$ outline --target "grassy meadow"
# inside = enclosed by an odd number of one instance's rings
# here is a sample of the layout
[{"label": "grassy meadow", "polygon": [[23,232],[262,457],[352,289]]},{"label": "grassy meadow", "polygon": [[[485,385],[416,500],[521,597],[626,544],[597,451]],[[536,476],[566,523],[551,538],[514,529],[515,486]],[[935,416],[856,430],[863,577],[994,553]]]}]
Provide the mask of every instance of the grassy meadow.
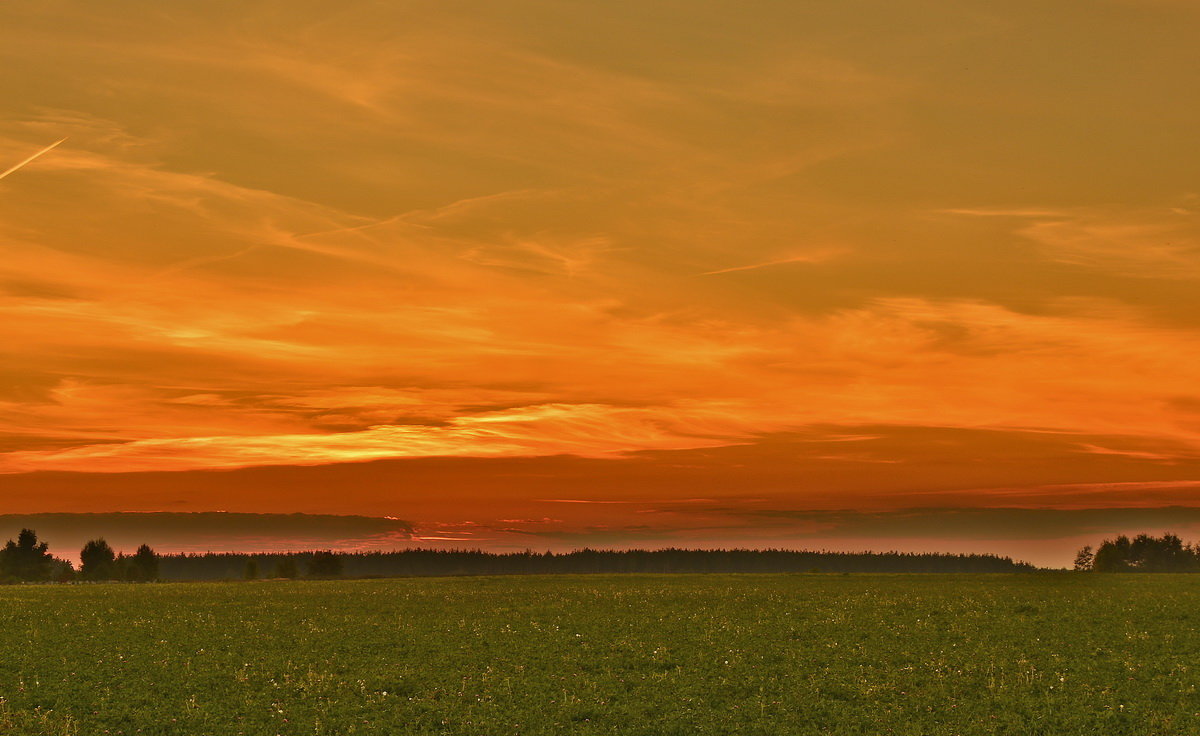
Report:
[{"label": "grassy meadow", "polygon": [[1200,734],[1200,575],[677,575],[498,577],[333,581],[0,587],[0,734],[32,734],[598,734]]}]

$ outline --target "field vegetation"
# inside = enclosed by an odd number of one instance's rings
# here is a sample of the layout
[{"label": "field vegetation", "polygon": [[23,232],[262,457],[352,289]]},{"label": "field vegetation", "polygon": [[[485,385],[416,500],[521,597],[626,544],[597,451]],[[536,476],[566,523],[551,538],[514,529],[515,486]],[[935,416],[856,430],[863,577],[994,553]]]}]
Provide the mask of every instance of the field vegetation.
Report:
[{"label": "field vegetation", "polygon": [[1019,575],[628,575],[467,577],[345,581],[34,585],[0,587],[0,734],[44,734],[579,734],[1178,734],[1199,732],[1200,576],[1038,573]]}]

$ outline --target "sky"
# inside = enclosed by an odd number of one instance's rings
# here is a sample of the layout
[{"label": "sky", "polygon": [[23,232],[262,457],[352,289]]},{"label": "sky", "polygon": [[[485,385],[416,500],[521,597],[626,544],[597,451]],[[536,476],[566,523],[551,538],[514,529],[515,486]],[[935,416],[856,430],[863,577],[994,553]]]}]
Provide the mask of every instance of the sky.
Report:
[{"label": "sky", "polygon": [[1117,531],[1199,531],[1200,408],[1200,99],[1190,92],[1200,74],[1194,40],[1200,6],[1188,0],[731,2],[712,0],[417,2],[21,0],[0,5],[0,324],[0,514],[173,511],[353,515],[404,520],[405,542],[504,549],[590,546],[763,546],[992,551],[1065,565],[1074,546]]}]

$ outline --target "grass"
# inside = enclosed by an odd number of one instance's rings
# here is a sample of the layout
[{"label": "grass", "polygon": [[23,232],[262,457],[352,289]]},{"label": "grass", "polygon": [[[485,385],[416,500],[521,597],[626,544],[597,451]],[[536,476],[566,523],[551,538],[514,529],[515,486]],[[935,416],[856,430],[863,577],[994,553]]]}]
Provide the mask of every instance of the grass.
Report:
[{"label": "grass", "polygon": [[411,579],[363,581],[0,587],[0,733],[9,734],[578,734],[1200,734],[1200,576],[1060,574],[1004,575],[816,575],[612,576]]}]

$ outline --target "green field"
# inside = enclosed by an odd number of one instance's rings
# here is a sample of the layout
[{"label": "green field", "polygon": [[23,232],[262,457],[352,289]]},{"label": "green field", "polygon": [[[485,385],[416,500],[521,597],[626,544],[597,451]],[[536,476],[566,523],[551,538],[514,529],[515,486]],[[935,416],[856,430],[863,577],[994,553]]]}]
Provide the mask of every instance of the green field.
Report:
[{"label": "green field", "polygon": [[6,734],[574,734],[1200,734],[1200,575],[812,575],[584,576],[130,585],[14,586],[0,588],[0,733]]}]

